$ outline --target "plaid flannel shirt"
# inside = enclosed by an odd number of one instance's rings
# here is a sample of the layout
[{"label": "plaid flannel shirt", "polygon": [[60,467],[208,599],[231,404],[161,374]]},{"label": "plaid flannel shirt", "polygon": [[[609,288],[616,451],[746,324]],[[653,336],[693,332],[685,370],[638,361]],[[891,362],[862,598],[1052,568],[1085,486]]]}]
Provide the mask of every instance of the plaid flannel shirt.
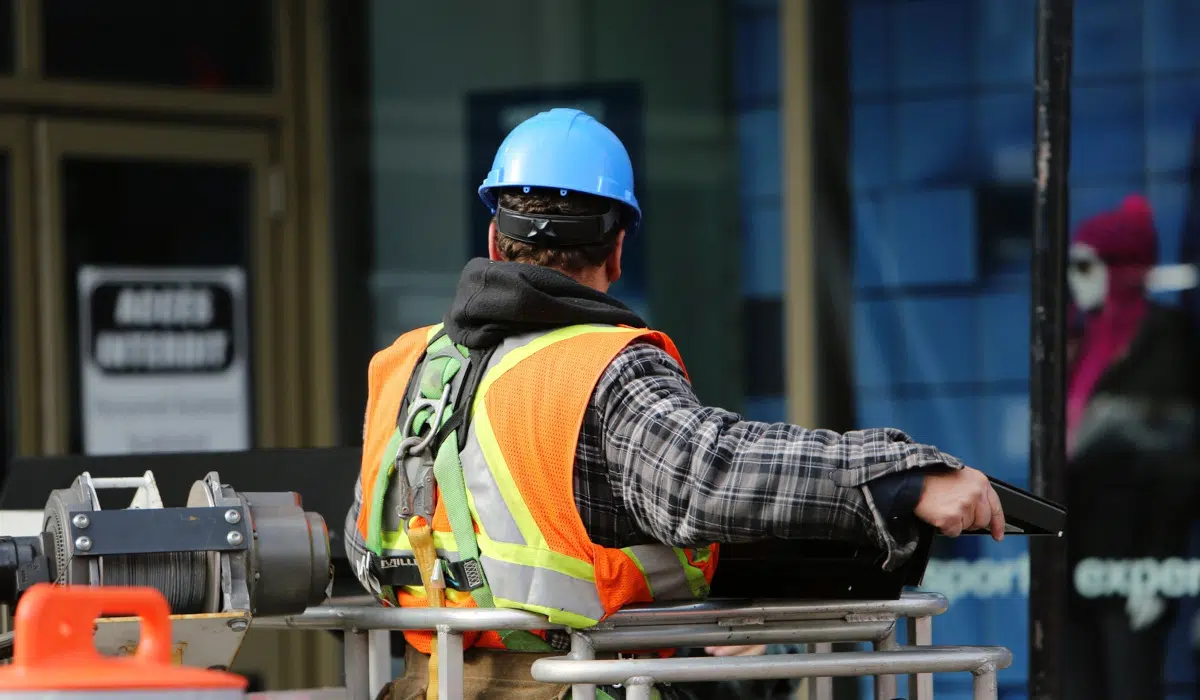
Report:
[{"label": "plaid flannel shirt", "polygon": [[[818,538],[860,541],[889,553],[885,567],[899,566],[915,549],[918,536],[914,525],[889,526],[866,485],[877,477],[937,464],[959,469],[963,463],[931,446],[915,443],[901,431],[885,428],[840,433],[802,428],[791,424],[747,421],[732,412],[700,404],[680,366],[663,349],[638,341],[620,353],[601,376],[581,424],[575,464],[575,503],[590,538],[598,545],[616,548],[656,542],[679,547],[754,541],[772,538]],[[358,482],[345,529],[346,550],[352,565],[364,560],[366,549],[355,525],[362,502],[362,485]]]},{"label": "plaid flannel shirt", "polygon": [[[775,538],[845,539],[874,545],[889,553],[887,568],[901,564],[916,548],[916,529],[890,528],[874,503],[867,483],[882,476],[928,466],[962,467],[961,461],[930,446],[917,443],[898,430],[887,428],[840,433],[805,429],[791,424],[744,421],[738,414],[700,404],[679,365],[666,352],[648,343],[635,343],[619,354],[599,379],[581,426],[575,465],[575,502],[587,532],[597,545],[617,548],[656,542],[674,546],[698,546],[713,542],[733,543]],[[362,500],[362,486],[359,482],[345,528],[347,554],[353,563],[364,558],[365,546],[355,526]]]}]

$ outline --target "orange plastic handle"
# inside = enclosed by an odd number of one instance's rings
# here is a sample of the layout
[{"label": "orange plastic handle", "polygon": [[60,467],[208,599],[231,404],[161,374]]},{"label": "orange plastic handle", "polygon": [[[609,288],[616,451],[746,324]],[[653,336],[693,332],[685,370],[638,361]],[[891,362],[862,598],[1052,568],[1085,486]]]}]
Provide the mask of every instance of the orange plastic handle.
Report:
[{"label": "orange plastic handle", "polygon": [[69,657],[72,661],[105,660],[94,644],[94,627],[96,618],[113,614],[140,616],[140,639],[133,661],[155,665],[171,665],[172,637],[169,605],[161,592],[151,587],[120,587],[64,586],[42,583],[33,586],[23,594],[16,611],[14,630],[15,645],[13,664],[26,666],[60,663]]}]

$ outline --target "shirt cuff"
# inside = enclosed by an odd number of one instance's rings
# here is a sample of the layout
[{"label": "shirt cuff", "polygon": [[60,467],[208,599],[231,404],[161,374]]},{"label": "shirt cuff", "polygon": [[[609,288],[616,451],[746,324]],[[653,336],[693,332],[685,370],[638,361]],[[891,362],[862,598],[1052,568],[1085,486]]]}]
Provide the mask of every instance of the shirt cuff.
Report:
[{"label": "shirt cuff", "polygon": [[910,519],[921,497],[925,476],[918,469],[890,474],[873,480],[867,484],[876,507],[890,528]]}]

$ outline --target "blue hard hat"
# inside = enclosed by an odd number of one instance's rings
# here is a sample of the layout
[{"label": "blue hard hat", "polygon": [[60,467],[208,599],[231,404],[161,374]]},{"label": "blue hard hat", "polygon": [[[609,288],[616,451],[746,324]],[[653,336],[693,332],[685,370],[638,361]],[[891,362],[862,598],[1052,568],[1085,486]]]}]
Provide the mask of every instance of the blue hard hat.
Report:
[{"label": "blue hard hat", "polygon": [[638,229],[641,218],[641,211],[634,193],[634,180],[631,160],[623,144],[613,132],[590,115],[576,109],[556,108],[533,116],[515,127],[500,145],[490,170],[477,192],[493,214],[497,211],[498,188],[533,187],[566,190],[614,200],[628,208],[630,234]]}]

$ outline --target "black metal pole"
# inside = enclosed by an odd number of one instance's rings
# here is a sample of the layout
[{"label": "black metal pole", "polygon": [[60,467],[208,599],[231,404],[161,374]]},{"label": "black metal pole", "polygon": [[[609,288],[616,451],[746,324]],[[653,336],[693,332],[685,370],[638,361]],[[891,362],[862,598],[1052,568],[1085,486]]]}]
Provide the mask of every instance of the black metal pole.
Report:
[{"label": "black metal pole", "polygon": [[[1037,0],[1035,151],[1034,155],[1035,207],[1033,238],[1031,308],[1030,439],[1030,481],[1032,492],[1059,503],[1065,500],[1066,284],[1068,237],[1068,191],[1070,116],[1070,86],[1074,0]],[[1035,538],[1030,541],[1031,571],[1029,597],[1030,700],[1062,700],[1065,681],[1064,655],[1067,593],[1066,548],[1062,538]]]}]

